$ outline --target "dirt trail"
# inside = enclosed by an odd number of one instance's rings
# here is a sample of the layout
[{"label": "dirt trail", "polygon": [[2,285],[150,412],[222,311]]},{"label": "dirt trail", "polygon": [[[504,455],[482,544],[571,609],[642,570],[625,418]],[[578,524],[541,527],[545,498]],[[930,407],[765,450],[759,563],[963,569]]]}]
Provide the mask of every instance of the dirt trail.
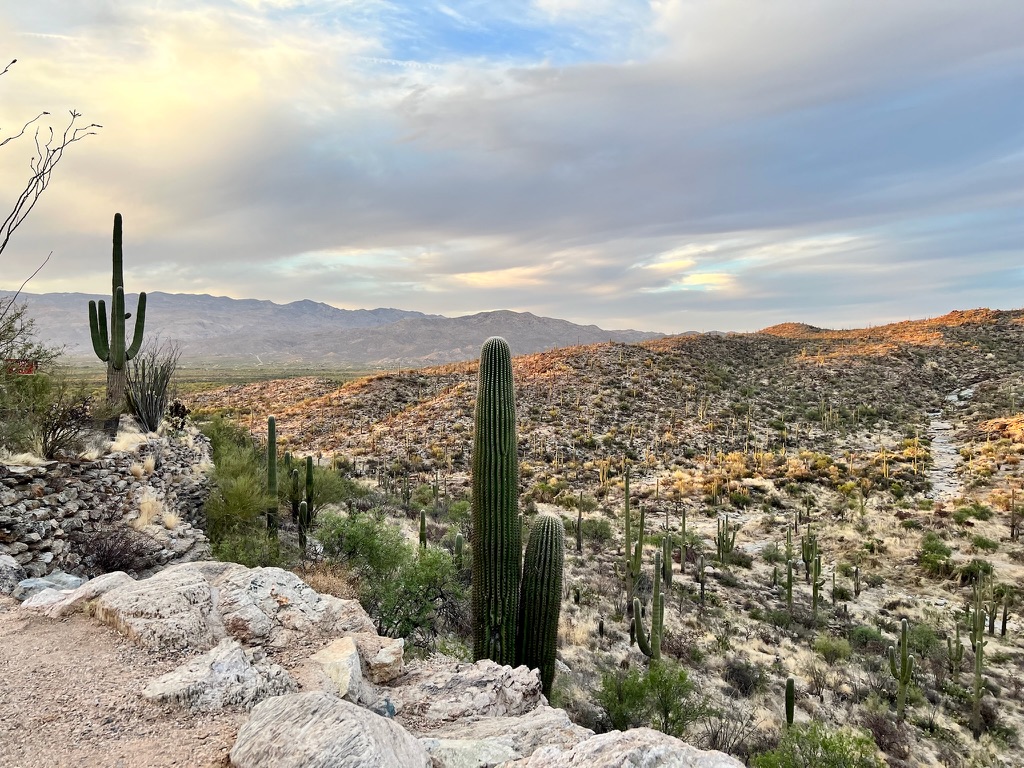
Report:
[{"label": "dirt trail", "polygon": [[238,712],[191,717],[145,701],[139,693],[149,681],[181,664],[180,657],[155,655],[130,643],[112,630],[80,614],[59,621],[23,613],[13,599],[0,597],[0,764],[6,768],[92,768],[160,768],[172,766],[203,768],[227,765],[227,754],[246,715]]}]

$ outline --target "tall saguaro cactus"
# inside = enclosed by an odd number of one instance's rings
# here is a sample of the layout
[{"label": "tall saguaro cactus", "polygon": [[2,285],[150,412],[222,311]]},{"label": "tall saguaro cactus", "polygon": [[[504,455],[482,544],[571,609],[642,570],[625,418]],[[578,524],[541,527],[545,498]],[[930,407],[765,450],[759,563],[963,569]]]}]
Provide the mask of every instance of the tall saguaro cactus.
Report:
[{"label": "tall saguaro cactus", "polygon": [[472,461],[472,514],[473,530],[472,601],[473,653],[475,659],[489,658],[501,664],[512,665],[515,660],[522,545],[518,506],[518,470],[514,391],[510,350],[507,342],[499,337],[492,337],[485,342],[481,351]]},{"label": "tall saguaro cactus", "polygon": [[126,380],[125,364],[139,353],[143,340],[146,306],[146,292],[141,292],[139,296],[133,337],[131,343],[127,344],[125,334],[125,320],[132,316],[125,311],[123,275],[122,218],[120,212],[114,215],[112,260],[113,264],[111,308],[109,327],[109,334],[105,300],[88,302],[90,331],[93,348],[98,358],[107,363],[107,403],[119,410],[123,402]]},{"label": "tall saguaro cactus", "polygon": [[896,680],[898,685],[897,708],[897,718],[901,720],[904,718],[904,712],[907,689],[912,678],[914,665],[914,656],[909,653],[908,628],[908,621],[904,618],[901,622],[901,633],[898,653],[894,646],[888,646],[888,656],[891,674]]},{"label": "tall saguaro cactus", "polygon": [[564,561],[564,525],[558,516],[546,513],[537,515],[530,527],[522,574],[516,656],[516,663],[539,669],[544,695],[550,695],[555,669],[558,625],[560,612]]},{"label": "tall saguaro cactus", "polygon": [[268,416],[268,422],[267,453],[266,457],[268,496],[268,504],[266,516],[268,535],[276,537],[278,532],[278,505],[277,454],[276,421],[275,416]]}]

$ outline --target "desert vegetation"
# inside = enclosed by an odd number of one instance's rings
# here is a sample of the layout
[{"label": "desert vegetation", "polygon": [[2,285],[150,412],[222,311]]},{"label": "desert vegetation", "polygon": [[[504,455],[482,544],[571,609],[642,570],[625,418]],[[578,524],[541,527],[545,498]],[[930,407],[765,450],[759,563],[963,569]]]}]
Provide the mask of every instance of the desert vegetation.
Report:
[{"label": "desert vegetation", "polygon": [[[535,516],[558,515],[565,529],[566,548],[552,700],[594,729],[650,725],[764,765],[799,765],[796,755],[817,754],[815,765],[931,765],[984,765],[1017,753],[1022,716],[1020,596],[1024,551],[1020,541],[1020,456],[1024,450],[1021,312],[976,311],[852,332],[790,325],[746,335],[678,337],[632,345],[612,344],[571,348],[514,359],[519,504],[526,524]],[[314,579],[335,578],[366,600],[382,632],[410,637],[411,652],[472,656],[469,594],[475,550],[470,505],[477,364],[372,375],[343,385],[308,379],[241,385],[195,394],[190,403],[199,418],[230,427],[252,456],[249,522],[233,529],[237,547],[256,542],[264,560],[294,565]],[[277,539],[266,535],[267,417],[274,416],[276,443],[340,484],[301,546],[286,503]],[[792,679],[791,716],[787,717],[787,682]]]}]

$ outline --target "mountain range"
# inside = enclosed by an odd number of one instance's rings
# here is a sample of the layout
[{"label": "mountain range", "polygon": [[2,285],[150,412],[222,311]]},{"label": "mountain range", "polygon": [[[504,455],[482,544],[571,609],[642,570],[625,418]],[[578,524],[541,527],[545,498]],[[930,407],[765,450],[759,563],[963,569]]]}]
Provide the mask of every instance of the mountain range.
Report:
[{"label": "mountain range", "polygon": [[[502,335],[516,354],[527,354],[560,347],[609,341],[633,342],[656,338],[663,334],[630,330],[610,330],[524,313],[500,310],[453,318],[391,308],[347,310],[308,300],[279,304],[263,300],[152,292],[147,299],[146,338],[174,342],[180,348],[182,364],[255,365],[312,365],[334,368],[353,366],[384,367],[397,365],[416,366],[462,361],[476,357],[482,342],[491,335]],[[87,307],[89,301],[110,298],[82,293],[20,294],[35,324],[37,339],[62,348],[69,360],[92,359]],[[137,305],[137,294],[125,296],[129,312]]]}]

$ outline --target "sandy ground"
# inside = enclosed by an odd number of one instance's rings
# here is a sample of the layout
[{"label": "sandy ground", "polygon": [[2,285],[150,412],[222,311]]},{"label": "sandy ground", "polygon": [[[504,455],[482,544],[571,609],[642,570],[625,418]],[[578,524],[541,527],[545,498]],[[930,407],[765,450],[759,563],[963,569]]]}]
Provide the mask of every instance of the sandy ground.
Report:
[{"label": "sandy ground", "polygon": [[228,765],[227,755],[247,714],[236,712],[192,717],[145,701],[140,692],[149,681],[181,664],[182,657],[154,654],[127,641],[112,630],[80,614],[60,621],[23,613],[13,599],[0,597],[0,766],[11,768],[110,766],[120,768],[178,766],[205,768]]}]

